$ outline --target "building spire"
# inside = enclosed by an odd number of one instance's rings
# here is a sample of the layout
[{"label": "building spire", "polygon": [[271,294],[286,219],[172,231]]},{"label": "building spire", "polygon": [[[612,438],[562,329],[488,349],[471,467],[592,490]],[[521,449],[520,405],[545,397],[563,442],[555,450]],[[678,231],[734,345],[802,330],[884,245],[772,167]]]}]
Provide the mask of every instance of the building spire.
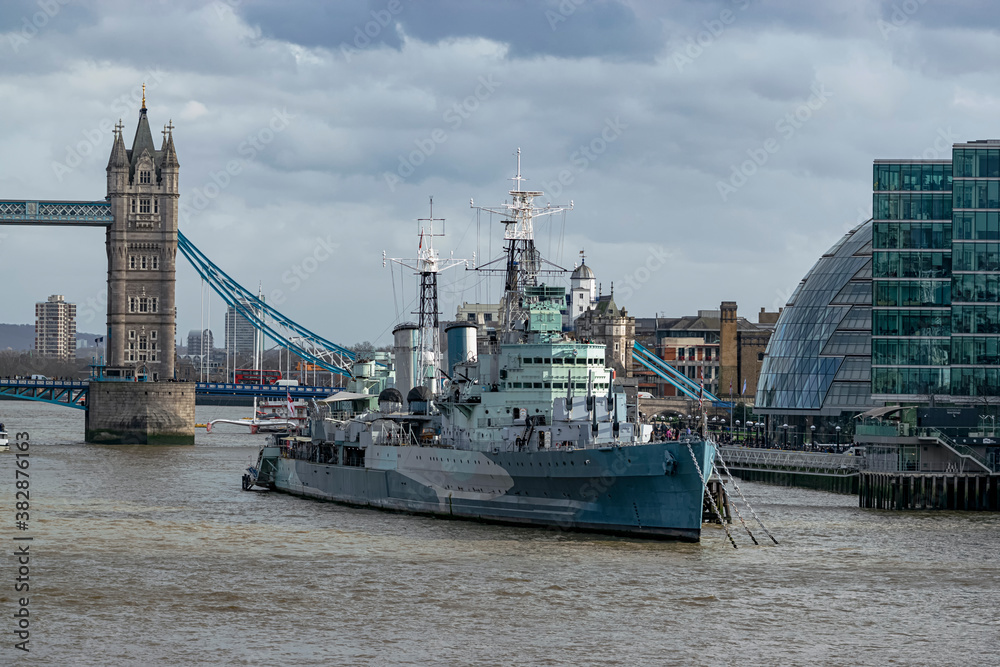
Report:
[{"label": "building spire", "polygon": [[146,111],[145,89],[145,84],[143,81],[142,88],[142,102],[141,111]]},{"label": "building spire", "polygon": [[161,153],[160,167],[179,167],[172,137],[172,131],[174,127],[171,119],[162,131],[164,138],[160,153]]}]

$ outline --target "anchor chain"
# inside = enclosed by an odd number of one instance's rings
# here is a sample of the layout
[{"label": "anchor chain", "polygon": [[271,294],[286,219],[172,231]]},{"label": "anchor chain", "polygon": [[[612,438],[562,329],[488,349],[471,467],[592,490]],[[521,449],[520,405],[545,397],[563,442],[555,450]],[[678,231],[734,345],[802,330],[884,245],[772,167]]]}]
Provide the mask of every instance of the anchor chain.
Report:
[{"label": "anchor chain", "polygon": [[[733,485],[738,494],[743,501],[753,517],[768,536],[777,546],[778,542],[768,530],[761,520],[736,482],[729,469],[720,452],[716,450],[716,457],[729,480]],[[739,511],[737,507],[737,515],[740,516]],[[741,522],[744,520],[740,517]],[[747,527],[747,532],[750,532]],[[753,541],[757,544],[756,540]]]},{"label": "anchor chain", "polygon": [[719,522],[723,527],[728,538],[735,550],[738,548],[732,536],[728,527],[723,519],[720,511],[712,496],[705,485],[705,478],[689,441],[687,447],[693,462],[698,473],[700,482],[703,486],[704,494],[707,498],[714,513]]}]

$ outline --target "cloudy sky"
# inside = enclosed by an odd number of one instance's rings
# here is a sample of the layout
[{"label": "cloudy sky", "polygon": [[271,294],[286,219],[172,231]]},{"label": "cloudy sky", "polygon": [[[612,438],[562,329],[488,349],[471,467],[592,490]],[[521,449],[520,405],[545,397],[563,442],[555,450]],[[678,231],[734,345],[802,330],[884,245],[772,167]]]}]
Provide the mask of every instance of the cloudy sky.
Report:
[{"label": "cloudy sky", "polygon": [[[547,191],[540,203],[574,203],[575,211],[548,218],[536,228],[539,245],[551,260],[571,269],[583,249],[600,282],[635,316],[684,315],[736,299],[744,316],[779,307],[820,254],[871,210],[871,160],[889,157],[947,157],[952,142],[997,137],[1000,44],[996,6],[983,0],[827,0],[562,0],[120,1],[8,0],[0,5],[0,199],[103,199],[112,123],[122,117],[130,145],[144,81],[153,134],[171,118],[181,166],[181,230],[222,268],[251,289],[260,286],[287,315],[335,341],[389,343],[394,322],[412,318],[414,279],[382,268],[382,257],[414,257],[418,217],[426,217],[430,195],[449,235],[436,241],[443,254],[483,261],[498,255],[501,226],[468,206],[504,202],[520,147],[527,187]],[[56,292],[77,303],[80,331],[103,329],[106,256],[101,229],[0,227],[1,322],[32,323],[34,302]],[[195,271],[178,261],[178,333],[209,323],[221,339],[223,303],[206,297]],[[457,268],[442,278],[442,309],[447,319],[463,301],[496,300],[499,292],[477,274]]]}]

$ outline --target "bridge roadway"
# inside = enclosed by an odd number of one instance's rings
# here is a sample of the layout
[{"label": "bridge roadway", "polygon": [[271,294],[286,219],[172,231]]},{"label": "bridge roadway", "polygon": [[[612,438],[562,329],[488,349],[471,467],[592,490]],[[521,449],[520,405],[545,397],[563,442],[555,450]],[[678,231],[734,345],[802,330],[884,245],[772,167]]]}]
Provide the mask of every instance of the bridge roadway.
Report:
[{"label": "bridge roadway", "polygon": [[[20,379],[0,379],[0,398],[41,401],[79,409],[86,409],[86,398],[89,387],[89,380],[42,380]],[[344,390],[337,387],[226,383],[195,382],[197,395],[234,396],[258,396],[284,399],[286,395],[296,399],[325,398]]]}]

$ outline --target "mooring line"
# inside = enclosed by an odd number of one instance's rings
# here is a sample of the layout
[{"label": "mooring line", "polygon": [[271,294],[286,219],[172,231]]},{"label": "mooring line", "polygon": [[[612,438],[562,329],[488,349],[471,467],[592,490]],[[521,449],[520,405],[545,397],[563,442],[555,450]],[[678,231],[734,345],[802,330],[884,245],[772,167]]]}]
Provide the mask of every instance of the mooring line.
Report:
[{"label": "mooring line", "polygon": [[[764,531],[772,540],[776,545],[779,543],[765,526],[745,496],[736,482],[718,448],[716,451],[716,456],[727,476],[732,482],[734,487],[754,518]],[[739,511],[737,508],[737,514],[739,517]]]},{"label": "mooring line", "polygon": [[707,489],[705,479],[690,442],[688,442],[687,446],[693,462],[698,473],[700,482],[703,486],[704,494],[708,499],[711,507],[720,524],[721,524],[734,549],[738,548],[728,528],[714,499]]}]

